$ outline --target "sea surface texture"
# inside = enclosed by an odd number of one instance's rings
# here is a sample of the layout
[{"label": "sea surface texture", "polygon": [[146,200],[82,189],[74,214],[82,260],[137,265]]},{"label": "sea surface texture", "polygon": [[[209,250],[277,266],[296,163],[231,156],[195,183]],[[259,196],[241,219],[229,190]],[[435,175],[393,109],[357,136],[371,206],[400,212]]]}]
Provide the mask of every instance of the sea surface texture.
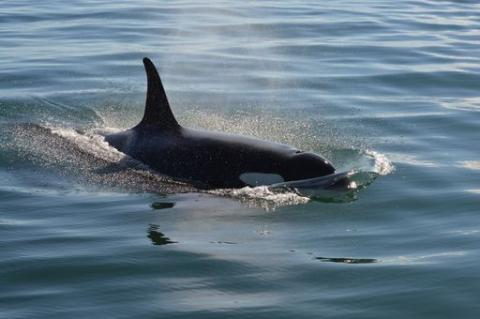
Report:
[{"label": "sea surface texture", "polygon": [[[1,0],[0,5],[0,318],[7,318],[290,318],[480,318],[480,1],[373,0],[305,1],[226,1]],[[367,176],[357,190],[341,195],[302,196],[290,191],[277,192],[264,187],[202,192],[159,175],[105,144],[101,133],[118,131],[136,125],[143,115],[146,81],[141,58],[148,56],[157,64],[175,115],[183,126],[241,134],[294,145],[324,155],[341,171],[354,171]]]}]

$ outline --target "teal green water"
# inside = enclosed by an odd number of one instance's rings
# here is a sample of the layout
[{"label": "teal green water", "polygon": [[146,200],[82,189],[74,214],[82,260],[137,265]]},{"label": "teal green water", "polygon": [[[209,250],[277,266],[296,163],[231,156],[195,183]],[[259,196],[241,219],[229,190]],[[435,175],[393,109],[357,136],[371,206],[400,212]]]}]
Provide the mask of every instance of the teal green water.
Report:
[{"label": "teal green water", "polygon": [[[189,1],[22,1],[1,1],[0,7],[0,318],[478,318],[480,287],[480,146],[480,4],[476,1],[271,1],[253,2],[215,1],[208,3]],[[146,82],[141,60],[146,55],[156,61],[178,120],[186,126],[239,133],[291,144],[323,154],[342,170],[371,168],[381,175],[352,201],[334,202],[311,200],[290,194],[272,194],[260,189],[206,194],[165,181],[134,165],[112,171],[111,164],[125,159],[104,144],[97,131],[125,129],[137,123],[142,116]]]}]

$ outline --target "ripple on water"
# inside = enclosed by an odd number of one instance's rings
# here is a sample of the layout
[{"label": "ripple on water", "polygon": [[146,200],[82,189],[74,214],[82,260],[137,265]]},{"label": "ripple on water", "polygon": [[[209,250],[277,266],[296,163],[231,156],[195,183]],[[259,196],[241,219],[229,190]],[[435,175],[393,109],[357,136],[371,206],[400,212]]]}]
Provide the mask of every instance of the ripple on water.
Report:
[{"label": "ripple on water", "polygon": [[480,111],[480,97],[458,97],[460,98],[440,99],[439,100],[439,105],[447,109],[450,109],[462,111],[472,111],[476,112]]},{"label": "ripple on water", "polygon": [[[161,1],[22,0],[0,2],[0,247],[0,307],[5,318],[56,317],[275,318],[476,318],[480,312],[477,299],[480,294],[478,237],[479,169],[478,133],[479,129],[480,2],[475,0],[453,1],[411,0],[400,1],[354,0],[324,1]],[[249,188],[225,196],[176,193],[196,191],[185,185],[172,184],[105,146],[96,129],[132,127],[142,116],[146,85],[141,59],[147,55],[157,62],[172,106],[185,126],[249,135],[290,144],[325,155],[341,172],[358,172],[364,183],[377,178],[355,201],[332,203],[303,196],[294,191],[276,193],[266,188]],[[10,125],[24,122],[45,124],[10,130]],[[274,215],[258,209],[276,207]]]}]

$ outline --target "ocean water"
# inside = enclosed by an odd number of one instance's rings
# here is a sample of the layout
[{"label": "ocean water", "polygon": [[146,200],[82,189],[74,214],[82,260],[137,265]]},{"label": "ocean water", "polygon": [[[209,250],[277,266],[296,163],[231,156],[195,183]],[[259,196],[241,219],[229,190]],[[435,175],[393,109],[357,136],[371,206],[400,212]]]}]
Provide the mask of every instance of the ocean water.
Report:
[{"label": "ocean water", "polygon": [[[480,3],[476,1],[375,0],[307,1],[98,1],[84,0],[64,1],[2,0],[0,8],[0,318],[479,318],[480,282]],[[328,200],[275,192],[265,188],[227,190],[205,193],[158,176],[106,145],[99,132],[122,130],[138,123],[143,113],[146,85],[141,59],[148,55],[157,65],[178,120],[185,126],[242,134],[287,143],[322,154],[340,169],[374,173],[376,178],[347,198]]]}]

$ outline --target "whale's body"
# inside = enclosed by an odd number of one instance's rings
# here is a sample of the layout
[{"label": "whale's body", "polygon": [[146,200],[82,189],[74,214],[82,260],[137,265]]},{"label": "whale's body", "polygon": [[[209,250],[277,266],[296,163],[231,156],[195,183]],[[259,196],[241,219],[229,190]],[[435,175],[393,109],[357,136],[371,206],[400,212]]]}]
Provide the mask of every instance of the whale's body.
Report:
[{"label": "whale's body", "polygon": [[190,129],[180,126],[174,117],[169,105],[166,95],[155,67],[149,59],[145,57],[144,62],[148,80],[148,87],[145,114],[142,120],[137,126],[125,131],[104,136],[107,142],[120,151],[146,164],[151,168],[163,174],[182,181],[186,181],[202,188],[234,188],[248,186],[268,185],[283,182],[313,178],[332,174],[336,171],[331,164],[320,156],[313,153],[303,151],[288,145],[256,139],[256,138]]}]

